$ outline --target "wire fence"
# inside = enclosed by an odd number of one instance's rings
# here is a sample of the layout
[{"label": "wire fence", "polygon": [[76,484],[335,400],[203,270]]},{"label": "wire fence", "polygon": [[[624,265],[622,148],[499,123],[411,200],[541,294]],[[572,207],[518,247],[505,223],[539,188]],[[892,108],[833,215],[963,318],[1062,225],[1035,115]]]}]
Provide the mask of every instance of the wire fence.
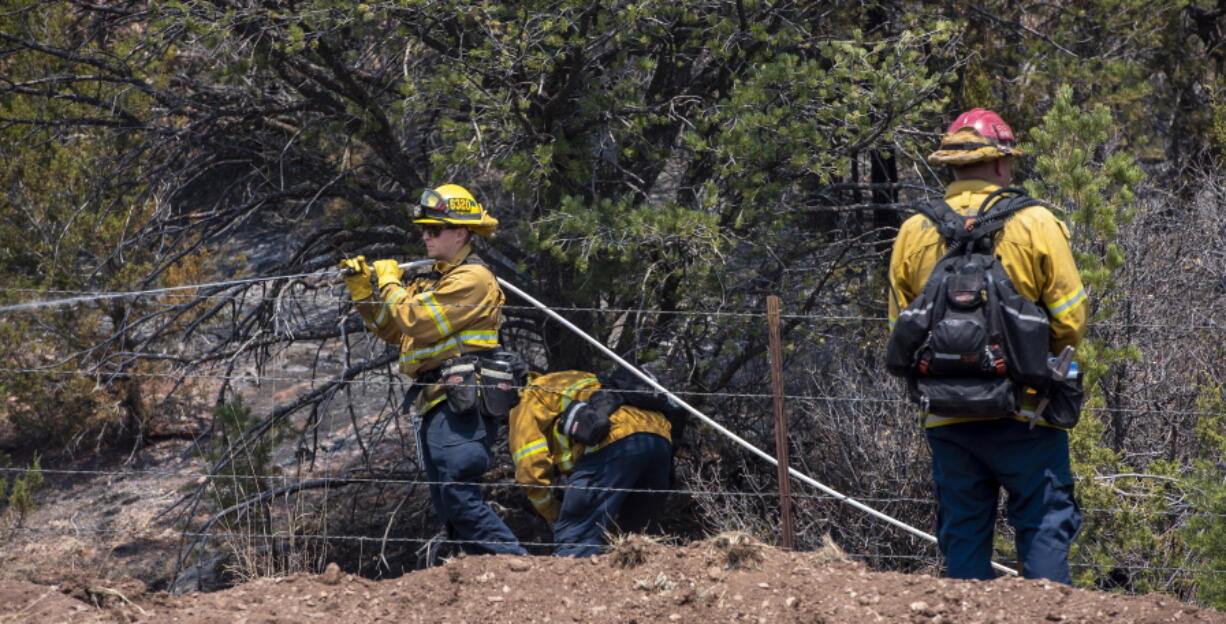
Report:
[{"label": "wire fence", "polygon": [[[97,477],[109,477],[121,479],[151,478],[197,480],[216,480],[265,482],[274,481],[289,483],[304,481],[304,477],[282,474],[276,474],[138,471],[76,470],[21,467],[0,467],[0,474],[21,475],[36,472],[46,475]],[[498,488],[601,491],[610,492],[712,497],[733,497],[778,500],[780,494],[777,490],[747,491],[672,488],[668,489],[620,488],[615,487],[543,484],[528,484],[515,481],[482,481],[462,483],[489,489]],[[311,479],[335,479],[349,485],[442,486],[455,485],[455,482],[425,480],[407,477],[369,477],[321,474],[313,475]],[[1083,513],[1109,515],[1129,514],[1191,518],[1226,518],[1226,513],[1126,509],[1084,508]],[[936,506],[933,499],[909,497],[881,497],[853,494],[847,496],[863,502]],[[789,494],[792,499],[815,501],[841,502],[844,498],[823,494],[807,494],[793,491]]]},{"label": "wire fence", "polygon": [[[199,295],[199,288],[231,288],[279,279],[283,280],[326,277],[334,270],[268,278],[249,278],[204,285],[165,288],[134,292],[70,291],[0,288],[0,293],[31,295],[39,298],[0,307],[0,316],[92,301],[134,297],[159,297],[152,305],[175,307],[194,301],[236,301],[242,305],[269,301],[335,305],[341,316],[350,302],[347,296],[330,293],[260,295],[249,293]],[[427,537],[376,537],[357,535],[170,530],[131,530],[95,527],[15,527],[4,529],[13,532],[148,536],[181,539],[280,540],[311,540],[332,542],[491,545],[500,543]],[[259,370],[252,374],[211,374],[185,370],[175,372],[119,371],[66,369],[60,365],[43,368],[0,368],[0,373],[19,375],[60,375],[64,376],[187,379],[256,383],[331,384],[355,386],[408,387],[406,382],[394,379],[352,379],[263,375]],[[277,474],[217,474],[147,471],[98,471],[43,469],[41,474],[85,477],[186,479],[190,480],[245,479],[294,483],[301,478]],[[576,489],[698,497],[778,499],[778,492],[687,489],[652,490],[585,486],[523,484],[516,482],[484,482],[473,484],[484,488],[519,488]],[[554,306],[553,310],[565,313],[600,314],[765,320],[766,311],[726,309],[702,310],[668,310],[637,308]],[[1181,322],[1148,323],[1104,322],[1092,324],[1091,329],[1109,330],[1218,331],[1226,326],[1193,311]],[[780,319],[804,322],[875,324],[883,332],[887,318],[873,315],[803,313],[779,315]],[[1226,519],[1226,514],[1177,510],[1152,510],[1091,508],[1082,510],[1087,514],[1107,517],[1133,514],[1179,518]],[[785,400],[847,404],[868,403],[899,406],[910,403],[901,397],[786,395]],[[1073,567],[1183,574],[1226,574],[1226,570],[1071,562]],[[1086,411],[1119,414],[1174,416],[1224,416],[1226,412],[1129,407],[1125,408],[1090,407]],[[454,483],[407,478],[340,476],[345,484],[446,487]],[[681,391],[677,395],[696,398],[769,400],[775,395],[764,393]],[[938,564],[939,556],[894,554],[848,553],[848,557],[870,560],[907,560]],[[858,500],[878,504],[935,507],[934,500],[902,497],[852,497]],[[847,497],[792,492],[792,498],[812,502],[841,502]],[[577,544],[541,541],[519,543],[524,546],[552,549]],[[0,468],[0,474],[18,475],[31,473],[30,468]],[[503,305],[503,312],[537,311],[533,306]],[[58,299],[45,299],[49,295],[64,295]],[[293,332],[283,323],[281,331]],[[326,374],[341,375],[339,369]]]},{"label": "wire fence", "polygon": [[[144,297],[153,292],[163,299],[183,299],[185,303],[199,301],[240,301],[244,303],[279,302],[299,302],[315,304],[334,304],[339,307],[354,303],[347,295],[314,293],[309,295],[254,295],[250,293],[215,295],[204,295],[177,291],[199,289],[197,285],[144,291],[128,292],[56,290],[0,288],[0,293],[9,292],[36,294],[61,294],[70,296],[62,299],[37,299],[0,307],[0,314],[99,300],[132,297]],[[738,318],[766,320],[767,312],[760,310],[674,310],[655,308],[595,307],[558,304],[550,307],[557,312],[573,313],[714,318]],[[1226,325],[1207,315],[1202,316],[1193,311],[1188,315],[1202,318],[1199,323],[1168,321],[1160,323],[1134,323],[1110,321],[1100,321],[1088,324],[1089,329],[1211,330],[1225,330]],[[779,318],[786,320],[817,322],[876,324],[884,327],[889,319],[885,316],[844,314],[807,313],[781,313]],[[430,307],[443,309],[490,308],[483,304],[431,303]],[[498,308],[505,312],[536,312],[535,306],[504,304]],[[269,278],[252,278],[232,282],[236,284],[245,284],[271,280]],[[396,305],[427,307],[427,304],[416,302],[410,299]],[[181,305],[162,301],[152,304],[173,307]],[[319,275],[313,272],[294,277]]]},{"label": "wire fence", "polygon": [[[174,372],[110,371],[79,369],[35,368],[0,368],[0,373],[29,375],[38,374],[100,378],[122,377],[127,378],[152,378],[178,380],[188,379],[250,383],[272,382],[302,384],[306,383],[317,384],[327,383],[345,386],[366,387],[387,387],[406,388],[411,385],[408,381],[392,379],[344,379],[333,377],[293,377],[256,374],[217,374]],[[1122,407],[1091,407],[1082,407],[1082,411],[1118,414],[1149,414],[1166,417],[1173,416],[1226,416],[1226,412],[1172,409],[1160,407],[1148,408]],[[796,394],[785,394],[782,398],[791,401],[842,403],[877,403],[891,405],[914,405],[910,400],[900,398]],[[715,399],[739,398],[766,401],[774,398],[774,394],[735,392],[708,392],[688,390],[673,390],[674,394],[684,397]],[[500,387],[522,390],[532,387],[559,392],[566,389],[562,387],[518,385],[501,385]],[[613,393],[652,393],[653,390],[611,389]],[[480,384],[471,384],[483,388],[488,386]],[[331,371],[337,375],[342,371]]]},{"label": "wire fence", "polygon": [[[306,542],[311,541],[332,543],[343,542],[384,545],[391,544],[448,544],[457,546],[474,545],[489,547],[493,549],[506,548],[509,542],[486,540],[461,540],[439,536],[419,537],[321,534],[293,532],[266,533],[250,531],[207,531],[123,529],[75,526],[59,527],[38,527],[16,526],[0,530],[0,534],[6,531],[12,533],[94,535],[118,536],[178,540],[185,538],[205,540],[214,539],[240,541]],[[1070,567],[1111,571],[1154,572],[1189,574],[1226,575],[1226,569],[1220,569],[1133,565],[1112,563],[1106,564],[1070,561]],[[921,562],[927,565],[937,565],[941,561],[939,556],[880,553],[843,552],[848,558],[868,560],[896,560]],[[583,543],[548,541],[519,541],[519,546],[554,550],[563,547],[580,547],[590,545]]]},{"label": "wire fence", "polygon": [[[439,536],[421,537],[320,534],[287,531],[272,533],[254,531],[165,529],[122,529],[74,525],[70,526],[16,526],[0,530],[21,533],[127,536],[181,540],[275,541],[301,543],[308,541],[387,545],[402,544],[472,546],[487,546],[494,550],[507,547],[505,542],[453,539]],[[531,488],[555,490],[587,490],[672,496],[753,498],[775,500],[780,494],[773,490],[755,492],[675,488],[667,489],[621,488],[595,486],[528,484],[516,482],[492,482],[460,483],[401,477],[377,477],[345,476],[337,479],[340,485],[366,485],[507,488]],[[104,477],[110,480],[141,478],[199,480],[254,480],[293,482],[303,480],[299,477],[281,474],[243,474],[161,471],[136,471],[39,469],[42,474],[83,477]],[[1071,567],[1109,571],[1158,572],[1175,574],[1226,575],[1226,570],[1203,568],[1072,561]],[[1226,514],[1194,512],[1088,508],[1082,511],[1088,515],[1112,516],[1130,514],[1187,518],[1226,518]],[[845,554],[850,558],[871,561],[898,560],[920,562],[926,565],[940,565],[939,555],[854,552]],[[936,507],[933,500],[904,497],[866,497],[855,497],[865,502]],[[585,544],[553,541],[519,541],[519,546],[551,550],[566,547],[577,547]],[[841,498],[833,496],[792,492],[792,498],[802,501],[839,503]],[[32,468],[0,467],[0,474],[18,475],[34,472]],[[329,481],[326,477],[312,477],[311,482]]]},{"label": "wire fence", "polygon": [[[230,481],[275,482],[292,483],[306,481],[303,477],[279,474],[145,471],[105,471],[63,470],[56,468],[0,467],[0,474],[26,474],[35,472],[78,477],[112,477],[122,479],[150,477],[162,479],[188,479],[192,481],[223,479]],[[769,489],[758,492],[746,492],[740,490],[696,489],[673,488],[659,489],[601,487],[601,485],[545,484],[522,483],[513,481],[481,481],[461,483],[489,489],[500,488],[566,490],[591,490],[595,492],[616,492],[634,494],[682,495],[686,497],[779,499],[781,493]],[[313,474],[310,480],[333,479],[347,485],[435,485],[446,487],[457,482],[436,481],[407,477],[355,477],[344,474]],[[1226,518],[1226,514],[1214,514],[1210,512],[1086,508],[1083,512],[1106,515],[1131,514],[1161,516]],[[935,500],[909,497],[872,497],[868,495],[846,494],[851,498],[867,503],[879,503],[936,506]],[[804,494],[791,490],[792,499],[841,502],[843,497],[832,497],[828,494]]]}]

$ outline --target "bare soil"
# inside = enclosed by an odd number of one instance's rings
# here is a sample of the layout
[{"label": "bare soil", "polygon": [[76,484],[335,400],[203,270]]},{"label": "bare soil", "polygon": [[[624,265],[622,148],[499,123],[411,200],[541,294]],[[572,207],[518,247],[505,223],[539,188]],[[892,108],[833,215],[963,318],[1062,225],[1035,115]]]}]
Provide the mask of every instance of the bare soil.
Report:
[{"label": "bare soil", "polygon": [[924,575],[870,572],[831,547],[817,552],[785,552],[764,546],[741,534],[727,534],[683,547],[669,546],[631,536],[608,554],[586,560],[545,557],[465,556],[394,579],[377,581],[343,573],[334,563],[320,575],[305,574],[258,580],[218,592],[178,595],[146,592],[139,581],[120,583],[77,579],[50,586],[15,580],[0,581],[0,622],[28,623],[83,622],[218,624],[273,624],[325,620],[333,624],[384,622],[730,622],[839,623],[898,622],[921,623],[1111,623],[1226,622],[1226,613],[1185,604],[1161,595],[1126,596],[1076,589],[1048,582],[1003,578],[991,582],[947,580]]}]

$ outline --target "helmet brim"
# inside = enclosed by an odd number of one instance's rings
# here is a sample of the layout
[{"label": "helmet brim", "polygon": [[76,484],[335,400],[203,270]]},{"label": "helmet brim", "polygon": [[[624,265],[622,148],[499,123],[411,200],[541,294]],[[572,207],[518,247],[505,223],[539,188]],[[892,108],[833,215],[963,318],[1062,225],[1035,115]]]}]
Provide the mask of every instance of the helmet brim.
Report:
[{"label": "helmet brim", "polygon": [[1006,151],[994,146],[985,146],[974,150],[938,150],[927,156],[927,161],[933,165],[944,165],[961,166],[991,161],[1010,156],[1020,156],[1026,154],[1020,150],[1013,148]]},{"label": "helmet brim", "polygon": [[985,137],[972,128],[966,127],[944,135],[939,149],[928,156],[927,160],[930,164],[960,166],[986,162],[1010,156],[1022,156],[1024,152],[1010,143],[1004,144]]},{"label": "helmet brim", "polygon": [[487,215],[480,223],[458,223],[444,219],[430,218],[425,218],[413,219],[412,223],[419,225],[436,225],[454,227],[463,227],[484,238],[487,238],[494,233],[498,225],[498,221]]}]

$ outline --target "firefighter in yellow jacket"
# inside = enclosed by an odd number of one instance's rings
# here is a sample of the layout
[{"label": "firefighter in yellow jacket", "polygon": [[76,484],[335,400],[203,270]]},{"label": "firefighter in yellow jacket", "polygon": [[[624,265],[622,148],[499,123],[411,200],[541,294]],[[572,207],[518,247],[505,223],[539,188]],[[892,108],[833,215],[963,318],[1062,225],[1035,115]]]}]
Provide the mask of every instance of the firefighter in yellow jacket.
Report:
[{"label": "firefighter in yellow jacket", "polygon": [[[933,459],[933,476],[938,502],[938,538],[950,578],[990,579],[996,575],[991,567],[992,538],[1000,487],[1008,491],[1008,516],[1014,528],[1024,576],[1071,583],[1067,559],[1068,549],[1080,525],[1081,515],[1074,498],[1068,450],[1068,433],[1038,418],[1036,427],[1023,413],[1012,418],[950,417],[922,414]],[[1049,353],[1060,353],[1065,347],[1078,345],[1086,329],[1087,298],[1070,247],[1070,230],[1044,206],[1034,205],[1013,213],[996,235],[994,251],[1017,292],[1046,309],[1049,323]],[[990,194],[1011,184],[1013,158],[1022,154],[1008,125],[994,112],[978,108],[961,114],[948,128],[937,151],[927,158],[931,164],[949,166],[954,179],[946,188],[944,200],[957,214],[972,215]],[[915,215],[902,224],[890,260],[889,322],[892,328],[904,307],[920,296],[930,275],[947,250],[938,228],[924,215]]]},{"label": "firefighter in yellow jacket", "polygon": [[[526,493],[538,512],[553,525],[557,556],[589,556],[600,553],[605,533],[615,528],[631,532],[657,529],[655,515],[662,506],[662,495],[645,492],[628,492],[619,490],[664,490],[670,487],[672,451],[670,422],[662,413],[625,404],[634,400],[632,394],[603,389],[599,377],[583,371],[561,371],[533,377],[521,396],[521,403],[511,411],[509,439],[518,481],[527,486]],[[564,496],[554,487],[566,484]]]},{"label": "firefighter in yellow jacket", "polygon": [[[477,393],[471,354],[483,356],[498,348],[504,296],[491,270],[472,252],[472,235],[489,236],[499,223],[462,186],[448,184],[424,192],[418,205],[412,208],[412,223],[420,225],[428,257],[435,261],[429,272],[406,276],[396,260],[378,260],[369,265],[363,256],[343,260],[341,265],[349,274],[345,280],[360,315],[373,333],[399,349],[399,371],[415,380],[406,397],[406,408],[421,417],[416,421],[418,450],[429,481],[436,483],[429,487],[433,506],[450,534],[469,553],[525,553],[513,534],[481,497],[478,481],[492,460],[490,449],[502,415],[486,413],[475,399]],[[455,394],[449,395],[442,382],[442,372],[455,370],[447,375]]]}]

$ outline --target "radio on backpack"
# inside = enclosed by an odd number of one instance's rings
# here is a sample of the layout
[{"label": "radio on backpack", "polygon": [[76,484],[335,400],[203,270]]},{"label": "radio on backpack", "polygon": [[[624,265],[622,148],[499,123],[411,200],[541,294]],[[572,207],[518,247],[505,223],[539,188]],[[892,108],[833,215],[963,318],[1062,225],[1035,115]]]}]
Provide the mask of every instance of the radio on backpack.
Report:
[{"label": "radio on backpack", "polygon": [[[1048,353],[1049,323],[1045,310],[1016,291],[993,251],[993,235],[1003,227],[1008,217],[1025,207],[1043,203],[1007,187],[989,195],[972,218],[957,213],[943,200],[919,207],[919,212],[932,220],[949,246],[946,254],[934,268],[922,292],[899,316],[887,345],[886,362],[888,372],[907,379],[910,398],[926,411],[939,416],[981,418],[1009,416],[1018,410],[1021,393],[1026,386],[1044,391],[1051,377],[1046,364]],[[1009,194],[990,208],[993,198]]]}]

